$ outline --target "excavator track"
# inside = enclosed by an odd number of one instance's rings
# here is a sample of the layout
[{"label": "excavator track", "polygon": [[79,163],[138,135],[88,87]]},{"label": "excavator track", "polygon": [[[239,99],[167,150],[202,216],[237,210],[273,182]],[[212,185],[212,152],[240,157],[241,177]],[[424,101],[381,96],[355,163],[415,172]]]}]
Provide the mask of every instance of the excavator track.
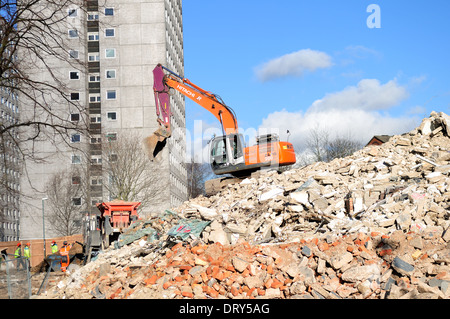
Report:
[{"label": "excavator track", "polygon": [[219,192],[227,186],[227,185],[241,182],[245,177],[220,177],[218,178],[212,179],[205,182],[205,192],[207,196],[211,196],[214,195]]},{"label": "excavator track", "polygon": [[206,181],[205,184],[205,192],[207,196],[211,196],[216,194],[227,187],[230,184],[240,183],[242,181],[247,178],[258,178],[262,172],[267,171],[264,169],[260,169],[256,171],[252,170],[248,170],[247,172],[239,172],[242,173],[238,176],[230,176],[220,177]]}]

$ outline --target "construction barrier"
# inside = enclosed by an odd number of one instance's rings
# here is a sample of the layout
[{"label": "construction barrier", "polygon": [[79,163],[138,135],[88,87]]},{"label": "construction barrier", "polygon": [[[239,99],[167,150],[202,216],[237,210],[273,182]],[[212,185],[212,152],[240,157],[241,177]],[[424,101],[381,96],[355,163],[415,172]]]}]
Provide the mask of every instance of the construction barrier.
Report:
[{"label": "construction barrier", "polygon": [[24,257],[14,258],[14,255],[3,255],[0,264],[0,299],[29,299],[31,296],[31,277],[30,275],[28,259]]}]

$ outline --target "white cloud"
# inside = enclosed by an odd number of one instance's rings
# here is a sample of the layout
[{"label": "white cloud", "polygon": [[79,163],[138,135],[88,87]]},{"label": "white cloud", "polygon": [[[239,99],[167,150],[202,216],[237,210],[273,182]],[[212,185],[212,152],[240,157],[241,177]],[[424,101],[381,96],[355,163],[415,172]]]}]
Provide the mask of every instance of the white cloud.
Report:
[{"label": "white cloud", "polygon": [[416,105],[418,106],[413,107],[409,109],[408,114],[417,115],[422,115],[426,116],[427,109],[425,108],[427,107]]},{"label": "white cloud", "polygon": [[291,133],[289,141],[293,143],[297,151],[304,149],[311,130],[319,128],[329,133],[330,138],[341,136],[349,137],[365,144],[375,135],[393,135],[408,132],[420,124],[420,119],[416,116],[409,114],[398,117],[392,116],[378,110],[386,110],[398,104],[409,96],[407,90],[403,87],[397,84],[395,80],[390,81],[382,85],[378,80],[366,80],[359,81],[357,86],[349,87],[339,92],[331,93],[313,103],[306,111],[290,112],[284,110],[271,113],[262,122],[259,128],[277,129],[282,133],[280,137],[286,139],[283,135],[288,129]]},{"label": "white cloud", "polygon": [[260,81],[266,81],[286,76],[302,76],[305,71],[314,71],[318,69],[327,68],[332,65],[331,57],[326,53],[309,49],[303,49],[271,60],[257,67],[255,70],[257,76]]},{"label": "white cloud", "polygon": [[355,86],[348,87],[341,91],[327,94],[324,98],[315,101],[311,106],[310,111],[320,111],[336,109],[342,110],[347,109],[379,110],[386,109],[398,104],[401,101],[408,97],[408,93],[405,87],[400,86],[395,79],[390,81],[385,84],[381,84],[377,79],[363,79]]},{"label": "white cloud", "polygon": [[417,118],[405,116],[399,117],[394,117],[376,112],[372,112],[364,110],[348,110],[327,111],[319,112],[289,112],[285,110],[272,113],[264,119],[260,127],[269,128],[279,128],[279,131],[284,134],[288,129],[291,133],[289,141],[293,143],[295,147],[301,149],[306,146],[306,142],[311,131],[318,128],[329,133],[330,137],[343,136],[352,138],[365,144],[375,135],[381,135],[385,134],[389,135],[400,134],[407,132],[414,128],[417,123]]},{"label": "white cloud", "polygon": [[423,75],[419,76],[411,77],[409,81],[410,82],[410,86],[414,87],[420,85],[427,80],[427,76],[426,75]]},{"label": "white cloud", "polygon": [[350,45],[346,47],[344,53],[354,58],[361,59],[362,59],[366,58],[370,56],[378,57],[378,58],[382,56],[382,54],[374,49],[368,48],[362,45]]}]

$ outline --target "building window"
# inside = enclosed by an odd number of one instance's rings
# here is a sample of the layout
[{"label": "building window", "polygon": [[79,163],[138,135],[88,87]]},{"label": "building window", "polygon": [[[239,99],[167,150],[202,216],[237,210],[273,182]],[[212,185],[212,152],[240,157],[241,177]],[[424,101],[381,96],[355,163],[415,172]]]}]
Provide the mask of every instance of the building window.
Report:
[{"label": "building window", "polygon": [[117,113],[115,112],[107,112],[107,119],[110,120],[117,120]]},{"label": "building window", "polygon": [[72,29],[68,30],[69,39],[70,38],[78,38],[78,31],[75,29]]},{"label": "building window", "polygon": [[81,141],[81,135],[78,133],[74,134],[72,134],[71,137],[71,142],[73,143],[77,143]]},{"label": "building window", "polygon": [[76,122],[80,120],[80,114],[78,113],[72,113],[71,115],[71,119],[69,119],[73,122]]},{"label": "building window", "polygon": [[105,49],[105,57],[108,58],[115,58],[116,54],[116,50],[114,49]]},{"label": "building window", "polygon": [[79,176],[73,176],[72,179],[72,184],[75,185],[79,185],[81,182],[81,177]]},{"label": "building window", "polygon": [[109,79],[115,79],[116,77],[116,70],[106,70],[106,78]]},{"label": "building window", "polygon": [[71,71],[70,74],[70,79],[74,80],[78,80],[79,78],[79,72],[77,71]]},{"label": "building window", "polygon": [[100,144],[101,142],[101,137],[97,135],[95,135],[91,137],[91,144]]},{"label": "building window", "polygon": [[105,8],[105,16],[114,16],[114,8]]},{"label": "building window", "polygon": [[91,179],[91,185],[102,185],[102,177],[100,176],[93,176]]},{"label": "building window", "polygon": [[68,9],[68,17],[77,17],[77,9]]},{"label": "building window", "polygon": [[117,120],[117,112],[109,112],[105,114],[107,115],[106,116],[108,120],[113,121]]},{"label": "building window", "polygon": [[79,197],[74,197],[73,199],[72,197],[72,202],[74,206],[81,206],[82,202],[81,198]]},{"label": "building window", "polygon": [[88,21],[97,21],[99,18],[99,14],[96,12],[91,12],[93,13],[89,13],[88,16]]},{"label": "building window", "polygon": [[90,118],[90,123],[101,123],[101,116],[99,115],[91,115]]},{"label": "building window", "polygon": [[98,32],[90,32],[92,33],[88,33],[88,41],[99,41],[99,36]]},{"label": "building window", "polygon": [[89,74],[89,82],[100,82],[100,74],[98,73],[91,73],[93,74]]},{"label": "building window", "polygon": [[110,154],[109,157],[109,161],[112,162],[116,162],[118,159],[118,155],[116,154]]},{"label": "building window", "polygon": [[101,203],[101,199],[92,199],[92,206],[95,206],[99,203]]},{"label": "building window", "polygon": [[116,90],[107,90],[107,92],[106,96],[108,100],[115,100],[116,98]]},{"label": "building window", "polygon": [[77,93],[71,93],[70,95],[70,99],[73,101],[78,101],[80,98],[80,93],[76,92]]},{"label": "building window", "polygon": [[81,164],[81,156],[79,155],[72,155],[72,164]]},{"label": "building window", "polygon": [[79,57],[79,52],[76,50],[69,50],[69,58],[72,59],[78,59]]},{"label": "building window", "polygon": [[113,28],[108,28],[110,29],[106,29],[105,32],[105,37],[114,37],[115,35],[115,29]]},{"label": "building window", "polygon": [[92,103],[100,102],[101,99],[100,94],[89,94],[89,102]]},{"label": "building window", "polygon": [[92,53],[88,53],[88,61],[91,62],[100,61],[100,56],[98,52],[94,52]]},{"label": "building window", "polygon": [[94,165],[98,164],[99,166],[102,162],[102,160],[101,155],[94,155],[92,156],[91,157],[91,164]]}]

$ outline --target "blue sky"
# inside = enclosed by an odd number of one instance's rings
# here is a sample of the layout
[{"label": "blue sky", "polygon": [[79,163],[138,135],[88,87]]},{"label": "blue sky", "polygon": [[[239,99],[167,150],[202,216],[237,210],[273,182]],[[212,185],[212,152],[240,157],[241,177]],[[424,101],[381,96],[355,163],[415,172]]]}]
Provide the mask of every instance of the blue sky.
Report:
[{"label": "blue sky", "polygon": [[[201,87],[217,94],[237,113],[240,128],[248,133],[252,130],[266,128],[279,130],[282,139],[286,139],[286,129],[291,132],[290,140],[297,149],[302,149],[308,132],[316,127],[341,135],[349,135],[366,143],[375,134],[401,134],[418,126],[422,118],[430,116],[431,111],[450,113],[450,0],[419,1],[345,0],[341,1],[327,0],[306,1],[298,0],[269,1],[265,0],[228,1],[196,0],[183,2],[183,22],[185,77]],[[186,98],[186,127],[192,131],[197,120],[202,120],[202,128],[220,127],[214,117]],[[372,20],[374,11],[366,12],[370,4],[378,4],[380,20]],[[379,23],[380,28],[368,28],[367,19]],[[208,136],[202,136],[198,142],[204,144]]]}]

